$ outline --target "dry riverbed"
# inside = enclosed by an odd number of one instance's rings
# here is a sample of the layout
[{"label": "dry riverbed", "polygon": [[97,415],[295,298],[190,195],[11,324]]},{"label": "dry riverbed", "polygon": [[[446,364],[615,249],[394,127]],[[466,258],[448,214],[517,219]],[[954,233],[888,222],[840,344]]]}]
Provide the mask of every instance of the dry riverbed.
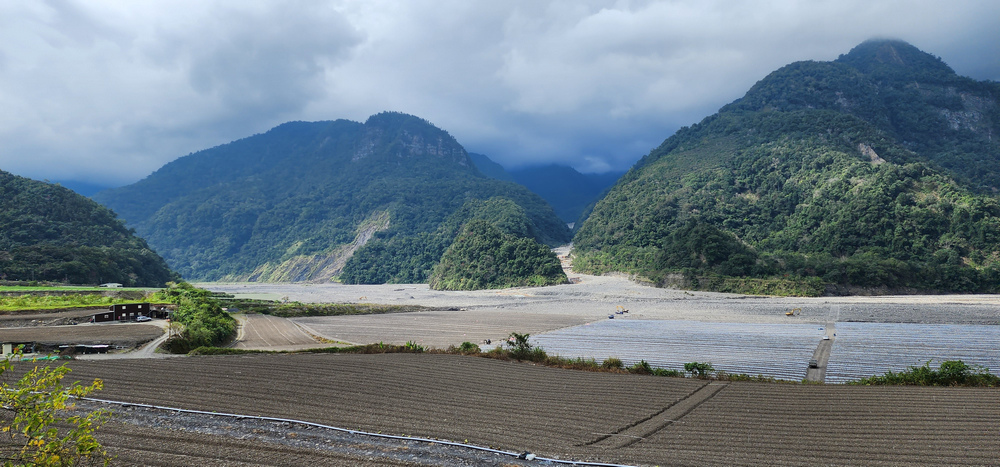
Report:
[{"label": "dry riverbed", "polygon": [[[211,290],[232,293],[240,296],[289,300],[310,303],[365,303],[427,306],[446,310],[376,315],[296,318],[295,322],[317,335],[327,339],[356,343],[382,342],[400,344],[411,341],[428,346],[438,347],[505,338],[511,332],[537,334],[606,319],[621,306],[629,311],[616,319],[679,320],[733,323],[808,323],[820,325],[840,321],[849,322],[1000,325],[1000,295],[946,295],[796,298],[751,296],[654,288],[620,277],[571,274],[576,283],[549,287],[460,292],[430,290],[426,284],[382,285],[220,283],[198,284]],[[799,310],[796,316],[788,317],[785,312]]]}]

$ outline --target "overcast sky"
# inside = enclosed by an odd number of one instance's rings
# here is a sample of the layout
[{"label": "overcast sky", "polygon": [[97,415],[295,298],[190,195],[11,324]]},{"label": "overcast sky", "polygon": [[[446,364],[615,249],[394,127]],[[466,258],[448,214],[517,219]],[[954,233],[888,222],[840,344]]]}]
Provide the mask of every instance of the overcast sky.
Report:
[{"label": "overcast sky", "polygon": [[897,37],[941,58],[961,75],[1000,81],[1000,1],[839,0],[829,1],[554,1],[524,0],[194,1],[38,1],[0,0],[0,169],[36,179],[75,180],[114,186],[135,182],[176,157],[265,131],[289,120],[364,120],[370,115],[388,109],[417,115],[450,132],[468,151],[484,153],[509,168],[546,162],[566,163],[582,171],[624,170],[679,128],[696,122],[737,98],[770,71],[797,60],[832,60],[870,37]]}]

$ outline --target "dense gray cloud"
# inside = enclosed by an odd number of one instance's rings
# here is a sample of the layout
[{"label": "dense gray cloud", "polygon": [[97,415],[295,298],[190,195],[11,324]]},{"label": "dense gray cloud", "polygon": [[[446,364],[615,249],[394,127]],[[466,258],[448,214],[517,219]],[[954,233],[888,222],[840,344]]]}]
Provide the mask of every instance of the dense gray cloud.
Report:
[{"label": "dense gray cloud", "polygon": [[988,1],[616,1],[538,1],[472,2],[465,0],[403,1],[243,1],[97,2],[0,0],[0,161],[0,168],[33,178],[119,184],[135,181],[178,156],[263,131],[287,120],[363,119],[385,109],[420,115],[452,133],[468,150],[487,154],[508,168],[544,162],[568,163],[586,172],[626,168],[682,125],[693,124],[739,96],[770,71],[796,60],[831,60],[872,36],[900,38],[942,58],[962,75],[1000,81],[1000,2]]}]

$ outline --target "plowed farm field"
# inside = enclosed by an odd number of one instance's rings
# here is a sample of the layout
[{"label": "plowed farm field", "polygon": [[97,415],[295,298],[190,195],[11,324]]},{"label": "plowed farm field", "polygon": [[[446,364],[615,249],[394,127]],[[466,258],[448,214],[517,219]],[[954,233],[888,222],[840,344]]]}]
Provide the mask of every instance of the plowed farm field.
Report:
[{"label": "plowed farm field", "polygon": [[[513,451],[530,451],[541,456],[643,465],[758,465],[765,464],[944,465],[990,465],[1000,458],[1000,393],[997,389],[882,387],[709,382],[701,380],[573,371],[472,357],[432,354],[347,355],[319,354],[288,354],[70,363],[72,379],[85,381],[100,377],[106,382],[100,398],[202,410],[298,419],[352,429],[463,441]],[[162,436],[194,453],[216,449],[222,442],[232,455],[217,465],[295,465],[303,460],[315,465],[350,465],[343,455],[316,447],[279,449],[267,444],[238,441],[253,434],[234,427],[230,437],[190,437],[171,430]],[[147,463],[144,459],[162,459],[155,465],[181,465],[156,456],[158,443],[129,441],[127,425],[116,425],[104,437],[123,463]],[[118,409],[127,419],[129,409]]]},{"label": "plowed farm field", "polygon": [[139,344],[150,341],[162,335],[165,331],[156,325],[144,324],[104,323],[106,324],[89,324],[54,326],[38,326],[0,329],[0,342],[12,342],[16,343],[29,342],[51,345],[71,343],[76,344],[111,344],[129,347],[133,347]]},{"label": "plowed farm field", "polygon": [[322,343],[310,335],[294,322],[284,318],[259,314],[248,314],[239,316],[240,331],[234,348],[247,349],[292,350],[296,349],[322,347]]}]

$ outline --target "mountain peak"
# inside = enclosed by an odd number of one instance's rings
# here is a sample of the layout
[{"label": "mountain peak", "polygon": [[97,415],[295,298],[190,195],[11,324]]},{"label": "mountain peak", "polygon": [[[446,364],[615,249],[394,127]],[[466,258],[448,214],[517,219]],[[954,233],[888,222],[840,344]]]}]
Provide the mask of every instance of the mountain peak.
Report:
[{"label": "mountain peak", "polygon": [[954,71],[938,57],[922,51],[916,47],[904,41],[896,39],[871,39],[858,45],[845,55],[842,55],[835,61],[849,65],[864,73],[869,74],[892,71],[907,71],[924,75],[932,74],[941,77],[949,77],[955,75]]},{"label": "mountain peak", "polygon": [[425,119],[403,113],[386,111],[370,116],[365,123],[365,134],[352,157],[355,162],[379,154],[378,148],[382,148],[382,155],[394,160],[429,156],[452,162],[468,170],[472,170],[473,166],[466,151],[448,132],[435,126]]}]

